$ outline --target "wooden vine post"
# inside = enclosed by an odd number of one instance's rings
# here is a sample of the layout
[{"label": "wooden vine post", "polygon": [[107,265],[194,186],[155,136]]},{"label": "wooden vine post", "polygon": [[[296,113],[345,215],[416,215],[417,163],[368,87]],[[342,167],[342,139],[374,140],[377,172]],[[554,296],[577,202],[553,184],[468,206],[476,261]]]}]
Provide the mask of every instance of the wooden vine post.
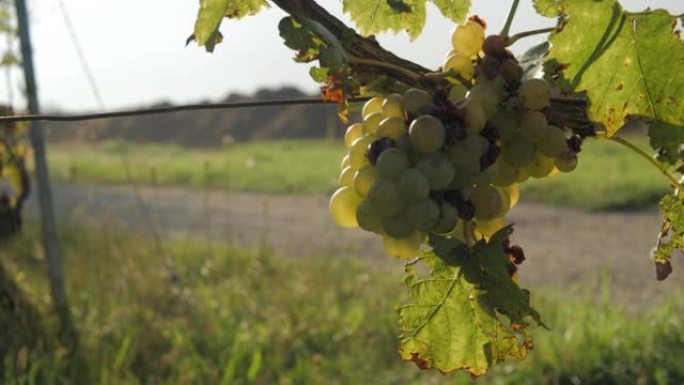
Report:
[{"label": "wooden vine post", "polygon": [[[72,346],[75,342],[77,334],[73,325],[66,293],[63,267],[56,227],[53,203],[52,198],[45,152],[45,141],[39,122],[32,122],[30,128],[30,139],[34,154],[38,198],[40,209],[43,243],[47,261],[48,273],[53,304],[60,323],[60,339],[65,343]],[[28,15],[25,0],[15,0],[21,49],[22,66],[24,71],[29,113],[36,114],[40,112],[32,55],[32,49],[30,40]]]}]

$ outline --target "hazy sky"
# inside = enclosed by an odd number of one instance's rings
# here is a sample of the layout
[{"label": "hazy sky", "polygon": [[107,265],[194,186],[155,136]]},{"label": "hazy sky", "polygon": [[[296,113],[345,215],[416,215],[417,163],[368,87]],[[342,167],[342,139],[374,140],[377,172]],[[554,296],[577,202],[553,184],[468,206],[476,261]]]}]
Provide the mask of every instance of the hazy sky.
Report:
[{"label": "hazy sky", "polygon": [[[225,21],[221,30],[225,37],[224,43],[218,46],[214,54],[209,54],[194,45],[185,48],[185,40],[192,31],[198,5],[198,0],[62,0],[68,10],[75,29],[108,110],[143,104],[150,104],[164,100],[180,103],[219,99],[232,92],[250,93],[260,88],[290,85],[314,92],[318,86],[307,76],[310,65],[293,63],[291,51],[284,46],[278,34],[277,22],[285,14],[275,7],[239,21]],[[89,86],[59,7],[59,0],[28,0],[31,16],[33,45],[40,98],[44,107],[56,107],[70,111],[97,110],[97,104]],[[420,38],[411,43],[405,34],[378,36],[381,43],[398,54],[432,68],[439,66],[449,48],[451,31],[454,25],[429,4],[426,28]],[[475,0],[472,12],[486,19],[492,32],[498,31],[504,23],[510,0]],[[530,0],[523,0],[512,32],[552,26],[554,21],[535,15]],[[684,0],[622,0],[628,9],[640,10],[648,6],[665,8],[678,13],[684,13]],[[341,13],[341,1],[325,0],[319,2],[335,15],[349,21]],[[6,102],[8,93],[5,82],[0,81],[0,102]],[[532,40],[519,43],[516,52],[536,42]],[[20,80],[21,73],[16,71],[12,74],[15,84]]]}]

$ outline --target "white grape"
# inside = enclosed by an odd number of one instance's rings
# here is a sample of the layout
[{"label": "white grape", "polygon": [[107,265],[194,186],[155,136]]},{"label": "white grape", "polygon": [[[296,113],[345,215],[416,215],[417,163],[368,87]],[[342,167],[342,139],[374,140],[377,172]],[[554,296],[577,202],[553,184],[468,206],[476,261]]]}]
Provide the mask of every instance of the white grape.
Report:
[{"label": "white grape", "polygon": [[392,94],[387,96],[382,106],[382,110],[383,114],[387,117],[404,117],[403,98],[400,94]]},{"label": "white grape", "polygon": [[360,196],[365,197],[368,195],[368,192],[373,183],[379,178],[376,168],[371,165],[372,164],[367,164],[356,172],[353,177],[353,186],[355,190]]},{"label": "white grape", "polygon": [[519,124],[519,128],[521,135],[530,141],[537,142],[541,140],[547,133],[549,125],[545,115],[538,111],[528,110],[522,114]]},{"label": "white grape", "polygon": [[386,118],[380,122],[379,126],[376,133],[377,137],[386,137],[396,139],[400,137],[408,132],[406,126],[404,119],[396,116],[392,116]]},{"label": "white grape", "polygon": [[382,112],[382,106],[385,98],[381,96],[375,96],[368,100],[364,105],[362,109],[362,118],[364,119],[371,114],[378,112]]},{"label": "white grape", "polygon": [[419,170],[412,168],[405,171],[400,177],[398,185],[401,195],[406,202],[414,202],[428,197],[430,190],[430,185],[428,180]]},{"label": "white grape", "polygon": [[504,203],[499,192],[496,188],[489,185],[476,185],[470,198],[475,207],[475,218],[478,220],[488,221],[497,217],[501,214]]},{"label": "white grape", "polygon": [[466,79],[470,79],[473,77],[475,68],[473,63],[469,56],[467,56],[461,53],[453,53],[448,56],[443,65],[443,69],[446,71],[453,70],[459,73],[462,77]]},{"label": "white grape", "polygon": [[432,190],[443,190],[447,188],[454,177],[455,173],[455,169],[450,160],[449,156],[445,152],[438,151],[423,158],[417,162],[416,167],[426,178]]},{"label": "white grape", "polygon": [[463,105],[464,111],[464,116],[466,132],[469,134],[477,134],[481,132],[485,125],[487,120],[487,117],[481,101],[477,99],[472,99],[466,98],[466,99]]},{"label": "white grape", "polygon": [[374,112],[367,116],[363,120],[363,130],[365,134],[375,135],[378,129],[380,122],[385,119],[385,115],[381,112]]},{"label": "white grape", "polygon": [[516,116],[513,112],[503,109],[499,109],[492,119],[492,122],[496,128],[499,138],[503,141],[507,141],[514,137],[517,133],[518,129],[518,125]]},{"label": "white grape", "polygon": [[353,182],[353,178],[355,173],[355,170],[350,166],[346,166],[342,171],[339,178],[339,183],[340,187],[349,186],[351,186]]},{"label": "white grape", "polygon": [[440,206],[440,216],[438,221],[434,228],[434,232],[443,234],[451,232],[455,228],[458,223],[459,219],[459,215],[458,211],[456,207],[446,202],[442,202]]},{"label": "white grape", "polygon": [[396,258],[403,259],[411,258],[416,255],[419,250],[424,238],[423,234],[416,230],[408,238],[399,240],[388,236],[383,236],[383,248],[387,254]]},{"label": "white grape", "polygon": [[344,141],[346,148],[350,148],[352,143],[357,139],[364,135],[363,126],[361,123],[356,123],[349,126],[346,131],[344,137]]},{"label": "white grape", "polygon": [[356,210],[363,199],[352,189],[348,185],[337,190],[331,197],[329,205],[329,209],[334,221],[340,226],[346,228],[358,227],[358,223],[356,219]]},{"label": "white grape", "polygon": [[521,137],[515,137],[511,140],[503,143],[501,154],[501,158],[509,165],[513,167],[522,167],[530,164],[535,161],[536,151],[535,146],[529,141]]},{"label": "white grape", "polygon": [[415,114],[419,113],[422,108],[431,104],[433,100],[431,95],[425,91],[417,88],[411,88],[404,92],[403,97],[403,106],[406,111],[410,113]]},{"label": "white grape", "polygon": [[368,192],[367,198],[376,208],[379,215],[383,218],[399,215],[403,209],[405,204],[399,192],[397,184],[395,182],[379,178],[371,186]]},{"label": "white grape", "polygon": [[452,35],[452,46],[457,50],[471,57],[476,56],[480,51],[484,42],[484,28],[477,22],[470,20],[469,21],[456,27]]},{"label": "white grape", "polygon": [[409,128],[409,133],[411,141],[416,151],[422,153],[429,153],[434,152],[441,148],[444,144],[446,135],[444,127],[438,119],[430,115],[422,115],[413,121]]},{"label": "white grape", "polygon": [[458,103],[465,99],[468,89],[464,85],[458,82],[451,86],[449,90],[448,99],[453,103]]},{"label": "white grape", "polygon": [[547,107],[550,103],[550,88],[548,84],[544,79],[530,79],[522,83],[518,91],[518,93],[523,103],[524,107],[533,110],[539,110]]},{"label": "white grape", "polygon": [[436,225],[439,220],[440,214],[441,213],[439,204],[432,199],[429,198],[409,204],[407,211],[408,219],[412,222],[415,227],[421,230],[428,231],[432,229]]},{"label": "white grape", "polygon": [[349,152],[349,160],[350,164],[353,169],[357,170],[369,163],[368,154],[368,150],[370,145],[374,139],[371,135],[366,135],[354,141],[351,146]]},{"label": "white grape", "polygon": [[377,159],[375,166],[380,177],[387,179],[395,180],[399,178],[403,172],[410,167],[410,160],[405,152],[397,148],[389,148],[382,152]]},{"label": "white grape", "polygon": [[543,155],[538,153],[536,157],[534,162],[526,167],[531,177],[538,178],[543,178],[549,175],[553,170],[555,166],[555,159]]},{"label": "white grape", "polygon": [[359,227],[367,231],[373,232],[378,234],[382,234],[381,219],[375,207],[371,202],[367,200],[363,200],[358,206],[356,212],[356,217]]},{"label": "white grape", "polygon": [[562,172],[570,172],[574,170],[578,164],[577,154],[571,150],[567,150],[559,157],[555,161],[555,165],[558,170]]},{"label": "white grape", "polygon": [[383,231],[389,236],[396,239],[404,239],[409,237],[413,234],[416,229],[412,223],[409,219],[407,213],[403,212],[397,216],[382,219],[381,223]]},{"label": "white grape", "polygon": [[487,118],[492,118],[497,112],[500,109],[501,97],[500,93],[492,82],[479,82],[467,92],[466,98],[471,99],[478,99],[483,110]]},{"label": "white grape", "polygon": [[539,152],[547,156],[556,158],[568,150],[567,141],[563,130],[556,126],[550,125],[545,136],[539,141],[537,147]]}]

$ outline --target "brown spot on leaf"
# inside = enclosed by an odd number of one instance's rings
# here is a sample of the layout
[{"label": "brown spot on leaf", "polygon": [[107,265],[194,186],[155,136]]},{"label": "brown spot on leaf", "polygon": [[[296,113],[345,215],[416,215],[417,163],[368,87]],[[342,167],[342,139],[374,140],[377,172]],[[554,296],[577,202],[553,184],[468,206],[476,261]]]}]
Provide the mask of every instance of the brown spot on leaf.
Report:
[{"label": "brown spot on leaf", "polygon": [[617,91],[619,91],[623,90],[624,86],[623,84],[619,84],[616,88]]},{"label": "brown spot on leaf", "polygon": [[656,261],[655,264],[656,273],[656,277],[658,281],[663,281],[673,272],[671,264],[669,260],[665,260],[663,261]]},{"label": "brown spot on leaf", "polygon": [[425,370],[430,368],[429,362],[421,358],[419,353],[411,353],[411,361],[413,361],[421,370]]}]

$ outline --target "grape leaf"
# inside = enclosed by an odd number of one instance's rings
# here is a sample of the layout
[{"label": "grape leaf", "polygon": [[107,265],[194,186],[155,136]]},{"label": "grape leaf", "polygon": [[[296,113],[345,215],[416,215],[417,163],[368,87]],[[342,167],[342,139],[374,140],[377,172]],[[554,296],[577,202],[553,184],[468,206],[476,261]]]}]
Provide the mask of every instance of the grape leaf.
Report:
[{"label": "grape leaf", "polygon": [[663,218],[663,222],[657,243],[652,252],[652,256],[655,261],[656,273],[657,280],[664,280],[672,272],[671,261],[672,254],[677,250],[684,251],[684,200],[676,194],[668,194],[660,200],[659,207]]},{"label": "grape leaf", "polygon": [[562,11],[561,1],[557,0],[534,0],[534,7],[539,14],[546,17],[556,17],[560,15]]},{"label": "grape leaf", "polygon": [[219,32],[219,28],[224,17],[240,19],[239,18],[257,13],[263,7],[268,7],[266,0],[200,0],[200,5],[197,18],[195,24],[193,35],[199,46],[205,46],[207,51],[212,52],[216,44],[220,42],[221,36]]},{"label": "grape leaf", "polygon": [[589,119],[604,125],[609,136],[615,135],[629,117],[641,118],[651,123],[653,130],[681,130],[684,125],[684,77],[681,72],[684,67],[684,45],[673,29],[676,17],[663,10],[658,10],[635,13],[625,12],[616,0],[560,0],[559,4],[569,17],[562,30],[552,34],[550,39],[552,46],[546,62],[561,69],[559,85],[567,91],[581,92],[585,90],[590,101]]},{"label": "grape leaf", "polygon": [[[343,11],[348,13],[362,34],[367,35],[389,31],[398,32],[405,30],[413,41],[420,34],[424,26],[426,17],[426,0],[343,0]],[[471,4],[470,0],[432,0],[444,16],[456,22],[462,21],[466,16]]]},{"label": "grape leaf", "polygon": [[[402,338],[400,351],[403,359],[414,361],[421,369],[435,368],[443,372],[464,369],[474,376],[483,375],[490,366],[509,357],[521,359],[526,356],[532,344],[525,319],[531,316],[539,325],[543,325],[539,315],[529,304],[529,294],[512,280],[507,270],[508,260],[503,251],[502,242],[511,232],[511,227],[506,227],[493,236],[489,242],[480,241],[465,253],[457,241],[435,236],[431,241],[433,251],[422,252],[422,261],[430,267],[430,276],[419,276],[412,266],[407,267],[407,275],[404,280],[409,287],[409,296],[412,302],[399,308]],[[444,253],[456,253],[453,255],[437,255],[434,250]],[[508,321],[504,321],[502,316],[508,317]]]}]

